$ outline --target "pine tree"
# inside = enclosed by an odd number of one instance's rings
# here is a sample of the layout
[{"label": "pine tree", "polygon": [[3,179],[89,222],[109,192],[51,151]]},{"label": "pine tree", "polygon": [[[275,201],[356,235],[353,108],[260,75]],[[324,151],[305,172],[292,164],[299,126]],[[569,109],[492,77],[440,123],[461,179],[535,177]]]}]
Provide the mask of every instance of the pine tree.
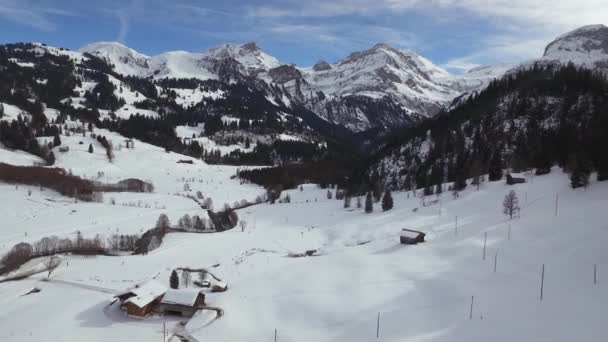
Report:
[{"label": "pine tree", "polygon": [[500,152],[495,152],[493,156],[490,164],[489,175],[489,180],[492,181],[498,181],[502,179],[503,173],[502,169],[503,169],[502,161]]},{"label": "pine tree", "polygon": [[477,186],[477,190],[479,190],[480,185],[481,181],[482,169],[482,165],[479,159],[475,159],[471,167],[471,173],[473,178],[471,184]]},{"label": "pine tree", "polygon": [[178,289],[179,287],[179,278],[177,272],[174,270],[172,270],[170,277],[170,287],[173,289]]},{"label": "pine tree", "polygon": [[365,213],[372,213],[373,211],[373,203],[372,196],[371,192],[368,192],[366,196],[365,205]]},{"label": "pine tree", "polygon": [[93,153],[93,148],[92,144],[90,144],[88,150],[89,153]]},{"label": "pine tree", "polygon": [[60,146],[62,144],[59,134],[55,134],[53,139],[53,143],[54,147]]},{"label": "pine tree", "polygon": [[383,198],[382,199],[382,207],[383,211],[387,211],[392,209],[393,207],[393,199],[390,190],[387,189],[384,194]]},{"label": "pine tree", "polygon": [[590,173],[590,169],[589,164],[583,152],[575,154],[573,154],[569,157],[568,168],[570,172],[571,187],[574,189],[581,187],[587,187],[589,183]]}]

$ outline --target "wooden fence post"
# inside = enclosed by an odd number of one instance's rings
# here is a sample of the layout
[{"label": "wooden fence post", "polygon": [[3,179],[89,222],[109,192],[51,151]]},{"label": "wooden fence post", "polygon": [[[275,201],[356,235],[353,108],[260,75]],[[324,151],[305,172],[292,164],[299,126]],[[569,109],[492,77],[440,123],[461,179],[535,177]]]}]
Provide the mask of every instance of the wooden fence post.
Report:
[{"label": "wooden fence post", "polygon": [[482,260],[485,260],[486,254],[486,246],[487,236],[487,232],[485,232],[484,235],[484,241],[483,252],[483,256]]},{"label": "wooden fence post", "polygon": [[543,299],[544,280],[545,268],[545,264],[543,264],[542,267],[541,279],[540,296],[540,301],[544,300]]},{"label": "wooden fence post", "polygon": [[473,310],[474,296],[471,296],[470,312],[469,319],[471,320],[473,316],[473,314],[472,316]]},{"label": "wooden fence post", "polygon": [[377,319],[377,333],[376,335],[377,339],[379,338],[379,334],[380,328],[379,330],[380,324],[380,312],[378,312]]},{"label": "wooden fence post", "polygon": [[597,283],[597,264],[594,264],[594,285],[598,284]]}]

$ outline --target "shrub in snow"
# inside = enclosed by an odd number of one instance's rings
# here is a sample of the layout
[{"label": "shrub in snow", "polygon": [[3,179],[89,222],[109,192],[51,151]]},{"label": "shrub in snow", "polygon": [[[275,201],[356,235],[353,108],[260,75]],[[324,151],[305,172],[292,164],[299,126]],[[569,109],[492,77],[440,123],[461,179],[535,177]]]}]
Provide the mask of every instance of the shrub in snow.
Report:
[{"label": "shrub in snow", "polygon": [[384,194],[381,205],[384,212],[392,209],[393,207],[393,199],[390,190],[387,189]]},{"label": "shrub in snow", "polygon": [[365,205],[365,213],[369,213],[373,212],[373,203],[372,196],[371,192],[368,192],[366,196]]}]

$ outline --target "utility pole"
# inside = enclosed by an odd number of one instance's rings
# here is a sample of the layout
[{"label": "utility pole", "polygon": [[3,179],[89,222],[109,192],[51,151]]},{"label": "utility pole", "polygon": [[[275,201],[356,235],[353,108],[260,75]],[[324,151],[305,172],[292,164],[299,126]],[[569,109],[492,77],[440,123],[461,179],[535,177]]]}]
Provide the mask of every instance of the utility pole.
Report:
[{"label": "utility pole", "polygon": [[557,216],[558,212],[558,205],[559,197],[559,193],[556,194],[555,210],[555,216]]},{"label": "utility pole", "polygon": [[511,223],[509,223],[508,232],[508,239],[510,242],[511,236]]},{"label": "utility pole", "polygon": [[494,263],[494,273],[496,273],[497,267],[497,261],[498,249],[495,254]]}]

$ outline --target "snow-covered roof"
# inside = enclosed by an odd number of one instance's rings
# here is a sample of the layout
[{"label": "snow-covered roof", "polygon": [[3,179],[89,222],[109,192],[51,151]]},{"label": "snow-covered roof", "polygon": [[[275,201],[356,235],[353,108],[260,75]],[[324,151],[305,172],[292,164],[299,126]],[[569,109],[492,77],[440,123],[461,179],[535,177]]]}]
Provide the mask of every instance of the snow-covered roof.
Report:
[{"label": "snow-covered roof", "polygon": [[526,178],[525,174],[521,173],[518,173],[510,172],[509,175],[514,178],[520,178],[524,179]]},{"label": "snow-covered roof", "polygon": [[201,289],[191,288],[184,289],[171,289],[167,290],[160,303],[169,304],[173,304],[191,306],[195,304],[196,300],[201,292]]},{"label": "snow-covered roof", "polygon": [[[402,229],[401,234],[401,236],[411,238],[416,238],[422,233],[420,232],[406,229]],[[423,232],[422,234],[424,234]]]},{"label": "snow-covered roof", "polygon": [[143,307],[156,299],[165,293],[167,290],[166,286],[163,285],[156,281],[149,281],[142,284],[139,284],[132,288],[124,292],[123,294],[129,293],[133,293],[135,295],[127,299],[124,303],[131,303],[139,307]]}]

